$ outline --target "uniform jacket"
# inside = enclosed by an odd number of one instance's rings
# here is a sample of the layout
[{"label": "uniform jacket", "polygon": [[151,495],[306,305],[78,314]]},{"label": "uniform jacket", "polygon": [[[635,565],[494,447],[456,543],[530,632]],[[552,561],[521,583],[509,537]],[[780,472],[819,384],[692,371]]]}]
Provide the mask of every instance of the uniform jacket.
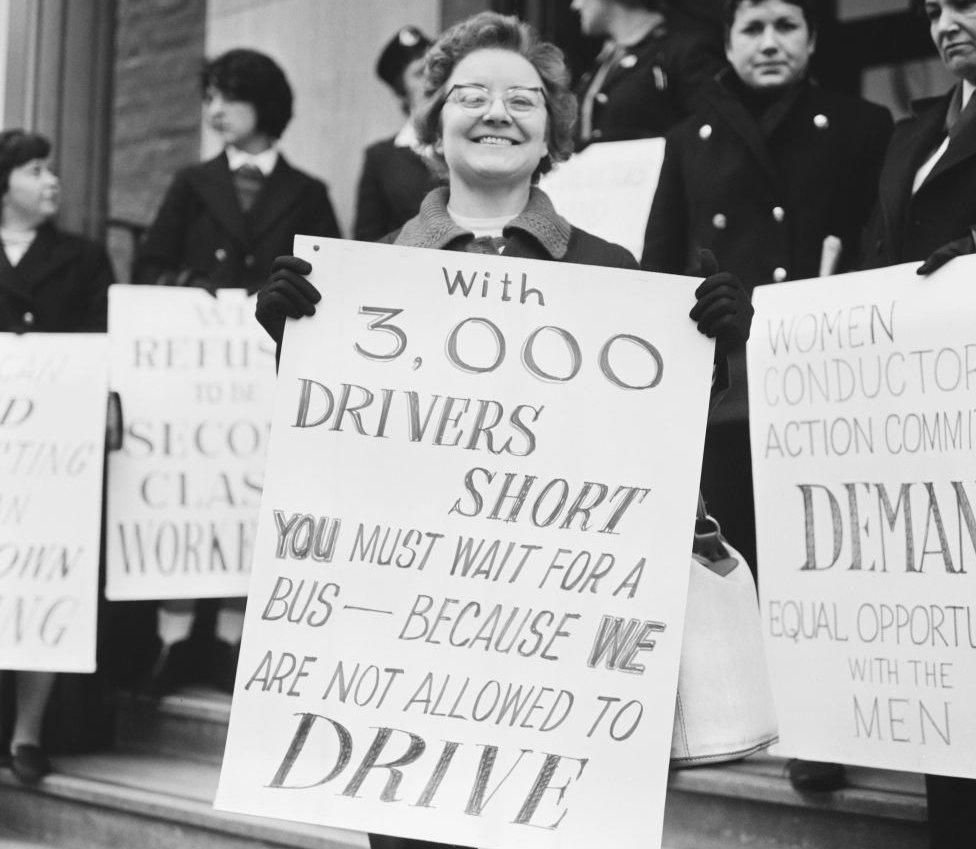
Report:
[{"label": "uniform jacket", "polygon": [[366,149],[364,164],[358,187],[354,238],[363,241],[374,241],[399,228],[409,219],[416,215],[424,196],[439,183],[422,158],[410,147],[396,146],[392,137],[373,144]]},{"label": "uniform jacket", "polygon": [[168,191],[154,221],[138,250],[133,283],[157,283],[162,276],[189,271],[197,281],[215,287],[243,287],[252,292],[261,287],[274,258],[291,254],[295,234],[338,237],[340,233],[325,184],[293,167],[280,155],[273,171],[267,178],[251,209],[245,214],[239,203],[226,155],[222,153],[212,160],[186,168],[178,173]]},{"label": "uniform jacket", "polygon": [[0,246],[0,331],[24,332],[28,331],[51,332],[105,331],[107,322],[107,289],[114,280],[112,268],[104,248],[89,239],[60,231],[50,223],[39,228],[36,237],[18,264],[12,267]]},{"label": "uniform jacket", "polygon": [[[671,127],[692,112],[702,85],[726,65],[720,39],[707,27],[690,21],[678,13],[671,13],[667,22],[652,30],[643,40],[629,48],[624,56],[608,73],[593,104],[591,141],[615,141],[662,136]],[[595,73],[595,69],[582,77],[576,92],[582,103]]]},{"label": "uniform jacket", "polygon": [[952,93],[945,96],[927,99],[914,104],[916,115],[899,123],[894,132],[881,172],[877,203],[863,239],[863,266],[870,268],[924,259],[943,244],[965,236],[976,223],[976,121],[970,121],[963,127],[915,194],[911,191],[916,172],[945,138],[945,120]]},{"label": "uniform jacket", "polygon": [[[664,162],[647,227],[642,266],[647,270],[696,274],[699,248],[712,249],[721,269],[737,274],[749,291],[756,285],[818,276],[825,236],[839,236],[845,248],[840,269],[854,267],[860,233],[872,207],[879,171],[893,123],[887,110],[851,96],[826,92],[806,82],[768,108],[762,119],[765,130],[730,86],[727,73],[703,88],[701,108],[668,135]],[[745,353],[739,350],[731,355],[732,389],[712,419],[745,418]]]}]

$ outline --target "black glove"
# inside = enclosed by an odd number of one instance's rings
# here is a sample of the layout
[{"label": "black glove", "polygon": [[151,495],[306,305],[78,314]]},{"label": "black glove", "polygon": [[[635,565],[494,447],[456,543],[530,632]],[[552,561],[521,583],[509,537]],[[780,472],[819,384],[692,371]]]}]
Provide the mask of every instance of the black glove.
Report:
[{"label": "black glove", "polygon": [[295,256],[283,256],[275,259],[267,281],[257,294],[255,314],[258,321],[277,344],[281,343],[286,317],[296,318],[313,315],[315,311],[315,304],[321,300],[321,295],[315,287],[301,275],[312,273],[312,265],[306,261]]},{"label": "black glove", "polygon": [[976,252],[972,232],[964,237],[945,244],[930,255],[917,270],[918,275],[926,276],[932,273],[956,257]]},{"label": "black glove", "polygon": [[738,277],[728,272],[719,272],[717,262],[711,250],[701,249],[700,254],[700,272],[706,278],[695,291],[697,302],[688,315],[697,323],[699,331],[710,338],[715,338],[719,350],[726,351],[744,344],[749,337],[754,310],[747,292]]}]

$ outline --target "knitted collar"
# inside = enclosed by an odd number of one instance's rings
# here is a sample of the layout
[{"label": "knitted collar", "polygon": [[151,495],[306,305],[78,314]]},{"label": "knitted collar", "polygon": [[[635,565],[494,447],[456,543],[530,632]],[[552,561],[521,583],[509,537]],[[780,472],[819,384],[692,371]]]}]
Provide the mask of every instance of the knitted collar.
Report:
[{"label": "knitted collar", "polygon": [[[405,223],[395,241],[397,245],[435,249],[442,249],[458,238],[473,238],[473,234],[457,225],[446,211],[450,188],[443,186],[430,191],[422,202],[417,216]],[[530,190],[529,200],[522,212],[508,223],[504,229],[504,235],[509,236],[512,231],[519,231],[534,238],[553,259],[560,260],[566,255],[572,226],[556,212],[548,196],[538,187],[533,186]]]}]

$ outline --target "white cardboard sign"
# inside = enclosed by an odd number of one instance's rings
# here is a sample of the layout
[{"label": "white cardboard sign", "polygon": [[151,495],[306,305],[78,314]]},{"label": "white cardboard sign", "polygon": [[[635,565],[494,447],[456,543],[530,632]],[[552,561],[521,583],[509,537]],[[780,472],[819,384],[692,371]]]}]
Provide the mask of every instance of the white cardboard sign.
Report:
[{"label": "white cardboard sign", "polygon": [[925,279],[915,275],[917,264],[756,289],[756,315],[748,351],[751,428],[757,522],[759,574],[766,643],[784,755],[919,772],[976,777],[976,457],[976,299],[973,292],[976,259],[964,257]]},{"label": "white cardboard sign", "polygon": [[646,228],[664,157],[665,143],[663,137],[593,144],[573,156],[541,179],[540,186],[549,196],[558,212],[574,225],[627,248],[639,261],[642,255]]},{"label": "white cardboard sign", "polygon": [[0,334],[0,669],[94,672],[103,469],[108,381],[107,340],[104,334]]},{"label": "white cardboard sign", "polygon": [[274,377],[274,345],[254,318],[254,299],[240,289],[217,290],[217,298],[198,288],[117,285],[110,288],[111,382],[121,396],[125,429],[123,450],[112,454],[109,460],[107,597],[114,600],[246,596],[269,429]]},{"label": "white cardboard sign", "polygon": [[288,323],[278,379],[270,452],[241,657],[217,805],[221,809],[483,847],[586,847],[607,844],[657,846],[660,840],[693,523],[712,362],[711,346],[687,318],[697,280],[530,260],[299,237],[295,252],[313,263],[312,280],[324,295],[315,318]]}]

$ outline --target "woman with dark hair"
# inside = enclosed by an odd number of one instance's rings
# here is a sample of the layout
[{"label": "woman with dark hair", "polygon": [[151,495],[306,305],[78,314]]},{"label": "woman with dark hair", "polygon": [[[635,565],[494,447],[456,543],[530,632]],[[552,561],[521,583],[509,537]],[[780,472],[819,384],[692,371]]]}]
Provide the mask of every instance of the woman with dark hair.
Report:
[{"label": "woman with dark hair", "polygon": [[[178,172],[137,252],[132,282],[142,284],[193,285],[212,290],[225,287],[244,288],[253,293],[261,286],[275,257],[291,252],[295,234],[337,237],[341,236],[325,184],[290,165],[276,146],[293,115],[293,94],[283,70],[269,57],[251,49],[232,49],[205,65],[200,76],[205,120],[224,142],[224,151],[209,161]],[[214,684],[228,692],[232,690],[243,617],[243,604],[238,600],[225,600],[215,613],[214,602],[167,601],[159,607],[157,629],[159,652],[143,688],[153,695],[164,695],[191,681]],[[197,620],[194,610],[205,613]],[[210,637],[215,627],[217,639]]]},{"label": "woman with dark hair", "polygon": [[[886,109],[853,96],[822,91],[807,75],[817,36],[816,0],[726,0],[726,55],[732,67],[702,88],[699,110],[668,134],[665,157],[646,232],[642,266],[650,270],[685,274],[695,267],[700,250],[710,249],[724,268],[740,277],[750,291],[756,286],[854,268],[859,237],[871,209],[892,122]],[[755,567],[756,547],[744,344],[731,354],[731,391],[709,417],[701,489],[711,514],[719,521],[726,536]],[[839,768],[795,762],[791,774],[798,788],[831,790],[840,780]]]},{"label": "woman with dark hair", "polygon": [[[574,227],[557,213],[548,198],[535,184],[540,176],[572,153],[576,101],[568,86],[569,75],[560,49],[539,40],[533,30],[515,18],[486,12],[475,16],[446,31],[426,54],[424,102],[414,115],[419,139],[430,146],[433,163],[446,177],[447,185],[428,193],[417,216],[382,241],[396,245],[489,254],[630,269],[638,268],[634,258],[623,248]],[[276,262],[268,282],[258,295],[257,318],[280,346],[286,317],[313,315],[321,295],[302,275],[312,272],[310,264],[296,257],[282,257]],[[699,299],[691,314],[702,332],[724,345],[735,344],[748,336],[752,310],[743,288],[731,274],[714,274],[698,290]],[[405,849],[429,845],[420,841],[370,835],[372,849]]]},{"label": "woman with dark hair", "polygon": [[400,29],[384,48],[377,63],[376,74],[391,88],[408,120],[395,136],[374,143],[366,149],[363,168],[358,186],[354,238],[363,241],[375,241],[397,229],[416,214],[424,197],[438,183],[422,155],[422,149],[410,116],[414,108],[422,100],[424,56],[431,42],[423,32],[411,25]]},{"label": "woman with dark hair", "polygon": [[[37,332],[54,333],[106,331],[107,288],[115,280],[105,249],[86,238],[61,231],[51,222],[59,207],[59,182],[49,165],[51,145],[44,136],[19,130],[9,130],[0,134],[0,332]],[[4,675],[3,685],[13,684],[15,712],[9,740],[0,733],[0,762],[8,762],[19,781],[34,784],[52,770],[41,740],[44,715],[57,676],[52,672],[20,671]],[[0,727],[8,727],[10,722],[0,722]]]},{"label": "woman with dark hair", "polygon": [[581,78],[577,91],[580,101],[580,119],[577,136],[579,147],[591,143],[661,136],[694,109],[702,85],[724,67],[720,34],[711,23],[697,15],[687,13],[681,3],[668,4],[663,0],[573,0],[572,7],[580,16],[580,26],[584,35],[606,37],[606,41],[592,69]]},{"label": "woman with dark hair", "polygon": [[253,292],[260,287],[275,256],[290,252],[295,233],[339,237],[340,232],[325,184],[292,166],[278,150],[277,143],[292,118],[293,93],[282,69],[268,56],[249,49],[232,49],[204,66],[201,76],[205,120],[224,142],[224,150],[215,158],[178,172],[137,252],[133,282],[204,286],[208,288],[241,287]]}]

